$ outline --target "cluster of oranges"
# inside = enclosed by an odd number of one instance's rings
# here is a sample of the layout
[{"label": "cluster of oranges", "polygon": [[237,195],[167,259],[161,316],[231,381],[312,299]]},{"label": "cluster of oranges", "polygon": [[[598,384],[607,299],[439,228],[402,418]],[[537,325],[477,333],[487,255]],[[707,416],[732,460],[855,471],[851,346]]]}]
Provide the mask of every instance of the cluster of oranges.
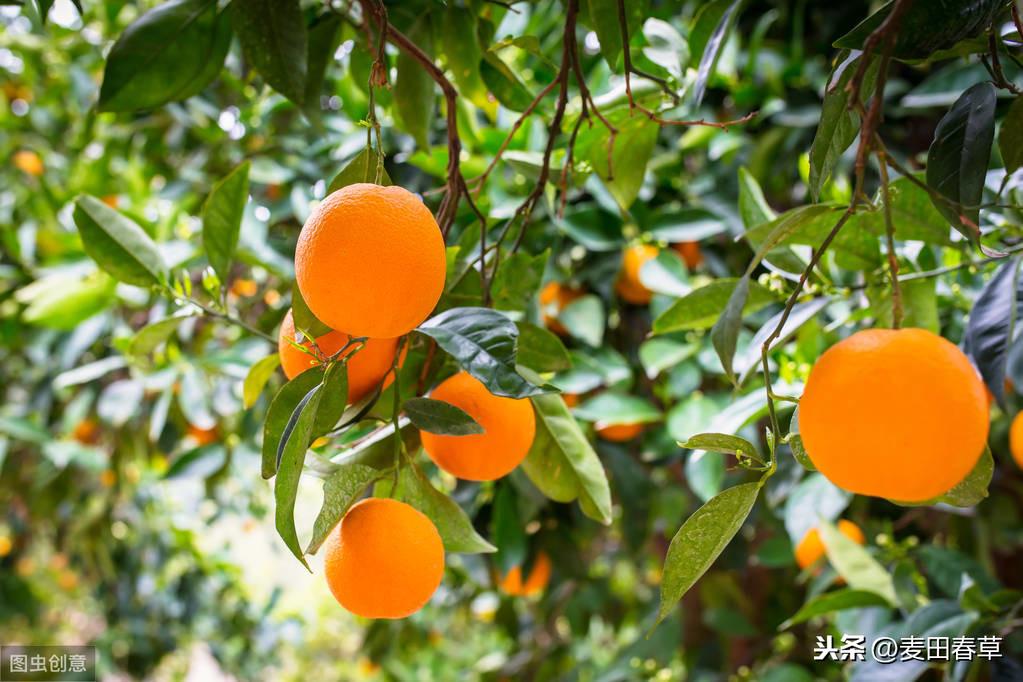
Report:
[{"label": "cluster of oranges", "polygon": [[[446,253],[443,237],[433,216],[419,198],[402,188],[359,183],[335,191],[316,207],[303,227],[296,246],[295,271],[299,291],[313,315],[333,330],[314,339],[300,338],[291,310],[280,327],[278,347],[282,368],[290,379],[345,352],[350,402],[355,403],[393,381],[392,369],[401,363],[398,340],[426,319],[437,304],[445,285]],[[438,587],[444,572],[444,547],[436,526],[416,508],[394,499],[368,498],[352,506],[325,542],[325,575],[329,588],[342,606],[358,615],[371,618],[403,618],[423,607]],[[432,398],[460,407],[484,429],[482,434],[458,436],[422,432],[423,448],[440,469],[464,480],[491,481],[508,474],[527,456],[535,435],[535,418],[531,402],[493,395],[480,381],[463,371],[444,380],[430,393]],[[507,593],[530,594],[549,577],[550,562],[539,556],[525,583],[510,573],[501,584]]]}]

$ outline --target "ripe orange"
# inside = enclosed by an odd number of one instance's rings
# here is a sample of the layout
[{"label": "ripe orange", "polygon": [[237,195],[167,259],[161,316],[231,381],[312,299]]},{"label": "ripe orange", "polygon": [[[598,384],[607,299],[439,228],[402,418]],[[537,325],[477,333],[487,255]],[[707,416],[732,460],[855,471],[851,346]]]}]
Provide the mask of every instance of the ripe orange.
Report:
[{"label": "ripe orange", "polygon": [[682,258],[688,269],[692,270],[698,267],[703,261],[703,255],[698,242],[694,241],[675,243],[672,247]]},{"label": "ripe orange", "polygon": [[611,424],[599,421],[594,424],[597,435],[606,440],[614,442],[625,442],[631,440],[641,434],[645,428],[645,424],[641,423]]},{"label": "ripe orange", "polygon": [[13,547],[13,543],[11,539],[6,535],[0,535],[0,558],[7,556],[12,551]]},{"label": "ripe orange", "polygon": [[656,257],[659,251],[656,247],[649,245],[636,245],[628,248],[624,251],[622,268],[616,283],[616,292],[627,302],[639,305],[649,304],[653,294],[640,282],[640,270],[645,263]]},{"label": "ripe orange", "polygon": [[80,421],[74,428],[72,434],[73,439],[80,443],[88,445],[96,444],[99,440],[100,434],[100,429],[98,423],[92,419],[87,418]]},{"label": "ripe orange", "polygon": [[446,271],[446,254],[444,240],[434,217],[420,199],[403,188],[361,183],[347,186],[329,195],[312,213],[303,227],[297,243],[295,259],[296,279],[303,297],[314,314],[327,325],[355,336],[391,338],[403,335],[425,320],[436,305],[443,291]]},{"label": "ripe orange", "polygon": [[434,524],[423,514],[409,505],[392,499],[368,498],[352,506],[337,527],[331,531],[325,543],[324,571],[328,587],[341,605],[354,614],[368,618],[405,618],[423,607],[438,587],[443,576],[445,556],[442,541]]},{"label": "ripe orange", "polygon": [[952,343],[928,331],[919,329],[859,331],[826,351],[811,370],[799,408],[799,422],[804,447],[817,469],[836,485],[851,492],[905,502],[927,501],[950,490],[972,470],[984,450],[989,426],[984,387],[967,357]]},{"label": "ripe orange", "polygon": [[19,150],[13,154],[13,165],[24,173],[37,177],[43,175],[44,171],[44,165],[42,160],[36,152],[29,150]]},{"label": "ripe orange", "polygon": [[578,394],[567,393],[563,393],[562,398],[566,406],[570,408],[579,405],[581,400]]},{"label": "ripe orange", "polygon": [[515,399],[493,395],[481,382],[464,371],[445,380],[432,391],[431,397],[457,406],[474,418],[484,428],[484,433],[464,436],[452,436],[421,432],[422,444],[429,457],[443,470],[461,479],[481,481],[497,479],[511,472],[527,455],[535,436],[535,418],[532,406],[528,399]]},{"label": "ripe orange", "polygon": [[[348,365],[348,402],[354,404],[375,390],[382,380],[384,389],[394,380],[390,372],[397,347],[397,338],[384,339],[368,339],[360,350],[349,358]],[[315,355],[304,352],[292,345],[296,332],[292,313],[290,309],[281,323],[278,339],[278,348],[282,366],[287,377],[291,379],[321,362]],[[349,335],[334,330],[315,339],[321,354],[329,356],[339,351],[350,339]],[[312,345],[307,339],[301,345],[311,349]]]},{"label": "ripe orange", "polygon": [[250,297],[255,295],[258,291],[258,285],[254,280],[248,279],[240,278],[232,281],[229,292],[238,297]]},{"label": "ripe orange", "polygon": [[[806,533],[806,534],[796,547],[795,554],[797,564],[802,570],[814,564],[825,555],[826,551],[818,529],[814,528]],[[865,544],[865,538],[861,529],[853,522],[843,519],[838,521],[837,528],[841,534],[861,545]]]},{"label": "ripe orange", "polygon": [[1010,426],[1009,435],[1010,450],[1014,460],[1023,469],[1023,412],[1019,412],[1013,419]]},{"label": "ripe orange", "polygon": [[187,435],[191,437],[196,442],[198,446],[203,446],[211,444],[217,440],[218,436],[216,427],[205,429],[189,424],[187,431]]},{"label": "ripe orange", "polygon": [[551,573],[551,563],[549,557],[543,552],[538,552],[529,575],[523,584],[521,566],[514,566],[500,581],[498,586],[501,591],[511,596],[531,596],[541,593],[549,581]]},{"label": "ripe orange", "polygon": [[544,325],[557,334],[564,335],[568,333],[564,326],[558,321],[557,317],[563,308],[583,295],[582,291],[564,286],[557,282],[553,281],[543,287],[539,295]]},{"label": "ripe orange", "polygon": [[113,194],[109,195],[106,195],[101,198],[102,202],[108,206],[112,208],[117,209],[119,205],[119,199],[118,195]]}]

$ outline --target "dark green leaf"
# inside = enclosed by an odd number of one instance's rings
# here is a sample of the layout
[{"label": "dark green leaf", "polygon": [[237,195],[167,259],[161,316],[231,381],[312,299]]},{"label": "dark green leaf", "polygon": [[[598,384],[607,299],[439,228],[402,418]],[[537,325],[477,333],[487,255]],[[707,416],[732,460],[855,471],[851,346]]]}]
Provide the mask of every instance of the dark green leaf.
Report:
[{"label": "dark green leaf", "polygon": [[[420,64],[403,49],[397,59],[397,74],[393,91],[395,106],[404,130],[414,138],[418,147],[424,149],[429,147],[429,130],[434,117],[434,81]],[[425,51],[430,52],[428,18],[422,20],[410,30],[409,36]]]},{"label": "dark green leaf", "polygon": [[558,336],[544,328],[525,322],[520,322],[516,324],[519,331],[518,353],[516,359],[517,364],[539,372],[553,372],[566,370],[571,367],[571,359],[567,350]]},{"label": "dark green leaf", "polygon": [[272,88],[300,106],[304,104],[308,69],[307,59],[308,39],[306,23],[299,0],[233,0],[230,5],[231,19],[246,58]]},{"label": "dark green leaf", "polygon": [[657,624],[667,616],[684,595],[709,568],[738,532],[752,509],[760,489],[760,483],[746,483],[728,489],[714,497],[689,517],[672,539],[665,559]]},{"label": "dark green leaf", "polygon": [[459,436],[485,433],[483,427],[479,424],[468,414],[460,408],[444,401],[418,397],[406,400],[404,404],[404,410],[413,424],[421,430],[437,434]]},{"label": "dark green leaf", "polygon": [[[989,82],[976,84],[964,92],[938,124],[933,141],[928,151],[926,174],[927,184],[950,202],[934,200],[935,206],[954,227],[974,243],[979,242],[979,206],[982,202],[984,184],[994,136],[996,96],[994,86]],[[964,215],[973,225],[961,220]]]},{"label": "dark green leaf", "polygon": [[191,315],[180,315],[167,318],[151,323],[139,330],[131,340],[129,348],[129,354],[137,358],[144,358],[151,354],[158,346],[164,342],[175,332],[182,321]]},{"label": "dark green leaf", "polygon": [[1021,260],[1017,257],[1006,261],[986,284],[974,303],[970,313],[964,338],[966,353],[972,357],[985,383],[1000,404],[1005,405],[1006,359],[1010,341],[1017,336],[1015,329],[1023,309],[1023,280],[1019,276]]},{"label": "dark green leaf", "polygon": [[295,524],[294,511],[300,477],[311,438],[321,395],[319,384],[299,401],[282,437],[278,467],[274,484],[275,510],[275,527],[286,545],[305,567],[309,569],[299,542]]},{"label": "dark green leaf", "polygon": [[1005,116],[998,134],[998,143],[1007,174],[1012,173],[1023,166],[1023,95],[1016,97]]},{"label": "dark green leaf", "polygon": [[[581,19],[593,28],[597,36],[602,54],[612,70],[616,70],[622,53],[622,41],[621,28],[618,10],[618,0],[583,0],[581,6],[582,12]],[[648,15],[647,0],[627,0],[624,4],[630,41],[639,31]]]},{"label": "dark green leaf", "polygon": [[230,275],[230,268],[238,240],[244,210],[248,197],[249,182],[248,178],[250,165],[247,160],[214,185],[203,208],[203,242],[209,262],[223,284],[227,285]]},{"label": "dark green leaf", "polygon": [[702,450],[719,453],[740,456],[760,456],[756,446],[745,439],[737,436],[717,433],[703,433],[689,437],[685,443],[680,443],[680,447],[696,450]]},{"label": "dark green leaf", "polygon": [[746,231],[770,222],[776,218],[776,214],[771,208],[764,197],[763,192],[758,182],[745,167],[740,167],[739,172],[739,213]]},{"label": "dark green leaf", "polygon": [[742,0],[715,0],[704,5],[696,17],[690,35],[690,49],[693,57],[700,56],[696,79],[692,87],[693,99],[693,106],[699,106],[705,93],[708,81],[714,70],[729,33],[736,20]]},{"label": "dark green leaf", "polygon": [[371,484],[387,474],[371,467],[356,463],[349,463],[342,466],[324,480],[323,491],[323,502],[319,513],[314,523],[312,537],[305,550],[305,554],[315,554],[332,531],[348,510]]},{"label": "dark green leaf", "polygon": [[315,367],[304,372],[282,386],[271,402],[264,422],[262,452],[262,475],[265,480],[274,476],[277,470],[277,456],[283,434],[297,406],[313,389],[321,384],[324,374],[322,367]]},{"label": "dark green leaf", "polygon": [[139,225],[94,197],[85,194],[77,199],[73,215],[75,223],[79,231],[85,251],[102,269],[120,281],[139,286],[149,286],[162,283],[165,277],[166,267],[155,242]]},{"label": "dark green leaf", "polygon": [[107,57],[98,105],[101,111],[129,111],[154,108],[168,102],[187,98],[201,91],[220,73],[231,42],[231,28],[223,13],[218,13],[216,0],[170,0],[144,14],[127,28],[111,49]]},{"label": "dark green leaf", "polygon": [[[375,150],[369,147],[365,147],[333,178],[328,188],[328,195],[348,185],[359,183],[376,183],[376,176],[379,157]],[[389,186],[392,182],[385,169],[380,167],[380,185]]]},{"label": "dark green leaf", "polygon": [[320,98],[327,69],[332,62],[341,37],[342,21],[340,15],[331,13],[320,17],[308,30],[307,67],[307,76],[305,86],[304,108],[309,115],[316,117],[320,114]]},{"label": "dark green leaf", "polygon": [[513,111],[521,112],[529,107],[534,97],[510,67],[495,54],[487,52],[479,63],[479,71],[484,83],[497,100],[504,106]]},{"label": "dark green leaf", "polygon": [[525,310],[538,290],[549,255],[549,249],[534,256],[521,251],[515,253],[501,261],[491,287],[494,307],[501,310]]},{"label": "dark green leaf", "polygon": [[453,75],[459,92],[480,107],[487,106],[487,90],[480,74],[480,62],[482,54],[477,35],[475,13],[467,8],[461,8],[449,3],[444,16],[441,33],[441,39],[448,66]]},{"label": "dark green leaf", "polygon": [[501,313],[485,308],[467,307],[463,308],[453,308],[432,318],[418,327],[417,331],[432,338],[459,363],[462,368],[484,384],[495,395],[516,398],[522,398],[543,393],[543,389],[528,382],[515,372],[516,350],[518,331],[514,323]]},{"label": "dark green leaf", "polygon": [[312,434],[312,439],[327,433],[337,425],[343,414],[348,402],[348,373],[347,362],[334,362],[326,369],[323,379],[318,408]]},{"label": "dark green leaf", "polygon": [[592,347],[598,347],[602,345],[604,332],[606,325],[606,317],[603,302],[600,297],[593,294],[586,294],[571,302],[558,312],[558,320],[572,336]]},{"label": "dark green leaf", "polygon": [[524,530],[525,523],[520,519],[515,488],[507,484],[501,484],[496,490],[493,507],[492,534],[498,548],[495,558],[499,571],[503,574],[524,563],[528,554],[528,538]]},{"label": "dark green leaf", "polygon": [[636,116],[621,124],[613,140],[613,147],[609,168],[608,149],[612,142],[610,134],[604,134],[589,148],[589,161],[609,191],[621,208],[627,210],[637,198],[657,139],[659,128],[658,124],[643,116]]}]

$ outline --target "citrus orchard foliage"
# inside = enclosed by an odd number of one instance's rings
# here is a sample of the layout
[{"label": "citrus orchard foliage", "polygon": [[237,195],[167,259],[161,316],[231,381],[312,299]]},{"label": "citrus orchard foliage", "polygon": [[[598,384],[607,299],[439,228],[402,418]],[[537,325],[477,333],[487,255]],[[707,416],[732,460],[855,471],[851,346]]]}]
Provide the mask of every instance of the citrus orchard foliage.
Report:
[{"label": "citrus orchard foliage", "polygon": [[[853,3],[566,1],[496,3],[167,0],[82,7],[33,1],[5,11],[0,63],[4,70],[4,195],[4,368],[11,370],[3,412],[0,615],[41,633],[37,593],[74,591],[82,574],[112,633],[154,632],[145,647],[113,639],[98,642],[119,669],[145,675],[179,642],[213,640],[218,663],[248,677],[285,667],[296,677],[424,677],[663,679],[731,674],[750,679],[878,679],[879,665],[812,660],[815,634],[1005,636],[1003,659],[941,666],[948,679],[1011,677],[1020,665],[1021,547],[1019,264],[1023,150],[1023,26],[1011,1]],[[300,644],[251,655],[261,618],[208,597],[219,567],[201,559],[193,538],[226,515],[273,521],[276,542],[333,595],[324,616],[356,633],[324,644],[311,626]],[[178,604],[118,601],[116,587],[152,573],[208,611],[207,632],[159,629]],[[213,505],[193,505],[194,534],[170,534],[161,490],[192,480]],[[888,678],[916,679],[926,666],[910,659],[883,669]],[[73,555],[73,565],[39,569],[49,547]],[[194,558],[185,576],[162,567],[173,554]]]}]

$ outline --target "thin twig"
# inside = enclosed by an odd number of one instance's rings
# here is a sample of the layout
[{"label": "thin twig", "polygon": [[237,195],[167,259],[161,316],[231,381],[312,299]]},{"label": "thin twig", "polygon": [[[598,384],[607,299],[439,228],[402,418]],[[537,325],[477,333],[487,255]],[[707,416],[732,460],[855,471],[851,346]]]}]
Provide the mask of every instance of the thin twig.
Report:
[{"label": "thin twig", "polygon": [[879,162],[879,171],[881,179],[881,189],[886,230],[887,246],[887,253],[892,291],[892,324],[894,329],[900,329],[903,315],[902,300],[902,294],[898,276],[899,268],[894,236],[895,228],[892,217],[891,202],[889,187],[889,178],[884,151],[878,151],[877,155]]}]

